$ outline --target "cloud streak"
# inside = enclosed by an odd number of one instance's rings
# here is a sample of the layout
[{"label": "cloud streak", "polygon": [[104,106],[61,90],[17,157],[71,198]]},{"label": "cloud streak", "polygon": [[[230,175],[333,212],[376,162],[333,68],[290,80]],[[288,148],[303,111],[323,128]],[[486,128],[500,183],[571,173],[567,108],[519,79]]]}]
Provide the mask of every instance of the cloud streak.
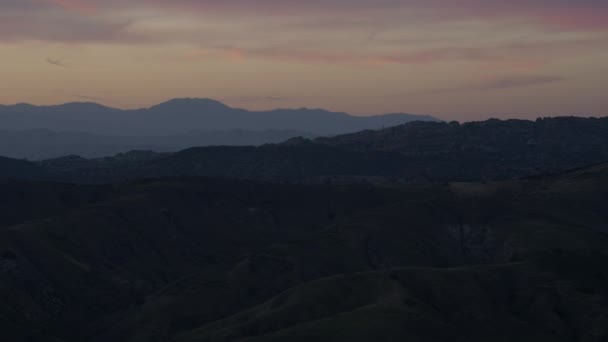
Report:
[{"label": "cloud streak", "polygon": [[503,77],[475,84],[446,88],[442,88],[419,92],[417,93],[432,94],[458,93],[463,92],[495,91],[516,88],[545,85],[560,83],[567,81],[567,79],[559,76],[537,75],[517,75],[515,76]]},{"label": "cloud streak", "polygon": [[373,1],[363,0],[311,0],[307,1],[285,0],[238,0],[226,1],[204,0],[175,0],[171,1],[151,0],[134,0],[128,1],[106,0],[46,0],[46,2],[53,3],[69,10],[80,12],[92,12],[98,9],[137,8],[147,8],[176,11],[186,11],[190,13],[210,13],[249,14],[279,16],[317,15],[321,13],[344,13],[353,14],[404,11],[424,12],[428,18],[439,20],[467,20],[473,18],[527,18],[535,21],[539,24],[561,29],[608,29],[608,2],[596,0],[533,0],[514,0],[510,1],[494,0],[380,0]]},{"label": "cloud streak", "polygon": [[105,100],[103,99],[98,97],[83,95],[76,94],[72,94],[73,97],[79,99],[89,101],[98,102],[102,102]]},{"label": "cloud streak", "polygon": [[[490,0],[380,0],[371,2],[367,0],[318,0],[314,1],[270,0],[242,0],[222,1],[200,0],[176,0],[170,1],[146,0],[0,0],[0,38],[11,40],[29,39],[54,41],[105,42],[129,43],[138,42],[144,43],[166,38],[170,30],[161,30],[133,33],[127,23],[131,23],[150,13],[168,17],[182,17],[195,22],[203,23],[213,18],[223,18],[238,27],[251,21],[254,16],[271,23],[282,20],[295,23],[285,27],[296,33],[306,28],[303,23],[310,22],[309,29],[340,30],[353,30],[361,28],[362,23],[375,30],[387,26],[395,27],[407,22],[423,23],[427,25],[476,20],[494,22],[503,20],[521,25],[537,26],[560,31],[608,31],[608,2],[592,0],[569,1],[565,0],[506,1]],[[181,39],[184,30],[174,30],[173,39]],[[319,23],[318,17],[327,18],[323,23]],[[191,41],[195,41],[196,37],[191,36]]]},{"label": "cloud streak", "polygon": [[466,41],[464,45],[452,44],[449,40],[430,47],[422,45],[407,49],[379,49],[367,48],[363,50],[353,49],[335,49],[329,48],[320,50],[310,46],[252,47],[241,48],[233,47],[223,47],[212,49],[199,49],[192,51],[185,58],[189,60],[211,60],[215,59],[239,62],[246,60],[279,61],[289,63],[314,64],[336,64],[356,66],[417,65],[427,65],[447,63],[474,63],[499,69],[514,70],[534,70],[542,67],[554,59],[567,56],[573,53],[600,50],[608,45],[608,37],[583,39],[565,39],[542,41],[537,40],[513,42],[491,42],[487,44],[470,44]]},{"label": "cloud streak", "polygon": [[[555,59],[608,46],[608,2],[593,0],[570,1],[566,0],[509,1],[487,0],[380,0],[372,2],[365,0],[313,0],[304,2],[288,0],[235,0],[231,1],[189,0],[160,1],[156,0],[0,0],[0,43],[41,42],[52,44],[107,45],[186,45],[191,47],[190,60],[220,59],[228,61],[267,60],[288,63],[320,63],[359,66],[406,65],[464,62],[488,64],[505,69],[535,69]],[[515,29],[524,37],[514,44],[512,34]],[[550,55],[538,47],[548,47],[556,52]],[[568,48],[578,43],[576,50]],[[593,40],[601,45],[593,45]]]}]

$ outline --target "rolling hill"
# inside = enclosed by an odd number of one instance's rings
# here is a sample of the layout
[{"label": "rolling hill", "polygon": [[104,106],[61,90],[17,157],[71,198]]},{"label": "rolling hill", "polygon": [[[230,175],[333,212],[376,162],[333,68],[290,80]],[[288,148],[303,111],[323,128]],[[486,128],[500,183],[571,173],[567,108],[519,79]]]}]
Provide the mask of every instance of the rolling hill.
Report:
[{"label": "rolling hill", "polygon": [[340,341],[412,339],[423,341],[454,339],[464,341],[601,341],[608,336],[608,278],[604,267],[608,259],[608,217],[604,208],[608,192],[608,166],[604,164],[536,179],[484,183],[456,182],[432,185],[383,186],[353,185],[292,185],[224,179],[184,178],[133,181],[108,185],[76,185],[6,181],[0,184],[3,211],[16,214],[0,222],[0,325],[8,340],[107,341],[286,341],[301,340]]}]

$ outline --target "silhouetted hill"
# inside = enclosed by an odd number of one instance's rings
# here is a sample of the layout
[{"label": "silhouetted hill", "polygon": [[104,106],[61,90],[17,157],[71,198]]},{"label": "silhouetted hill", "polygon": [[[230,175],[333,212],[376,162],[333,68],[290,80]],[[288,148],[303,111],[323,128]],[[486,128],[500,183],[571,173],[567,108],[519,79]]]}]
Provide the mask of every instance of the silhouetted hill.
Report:
[{"label": "silhouetted hill", "polygon": [[269,143],[280,143],[293,137],[302,136],[313,138],[311,134],[301,131],[279,130],[249,131],[238,130],[214,131],[204,131],[162,136],[111,136],[72,132],[58,132],[46,130],[9,131],[0,129],[0,155],[8,157],[37,160],[61,157],[67,155],[78,155],[88,158],[100,158],[134,150],[149,150],[159,152],[174,152],[194,146],[235,146],[257,146]]},{"label": "silhouetted hill", "polygon": [[562,149],[567,153],[571,149],[587,151],[600,148],[608,130],[608,118],[554,117],[556,118],[540,118],[535,121],[521,120],[504,120],[492,119],[484,121],[463,123],[427,122],[415,122],[379,130],[370,130],[333,137],[322,137],[315,140],[320,143],[357,150],[389,150],[408,155],[440,155],[463,151],[503,153],[511,154],[520,153],[537,153]]},{"label": "silhouetted hill", "polygon": [[31,179],[37,179],[42,178],[45,173],[40,167],[28,161],[8,158],[0,157],[0,179],[12,178]]},{"label": "silhouetted hill", "polygon": [[347,182],[358,181],[376,183],[443,182],[512,179],[559,172],[592,164],[608,161],[608,118],[543,118],[536,121],[510,120],[506,121],[492,120],[462,124],[452,123],[416,122],[385,129],[311,140],[302,138],[291,139],[281,144],[270,144],[257,147],[197,147],[170,154],[163,154],[154,159],[115,163],[115,158],[92,159],[75,163],[71,168],[69,163],[62,163],[60,168],[55,167],[56,161],[49,160],[39,163],[52,178],[59,181],[94,182],[107,182],[145,177],[202,176],[297,182]]},{"label": "silhouetted hill", "polygon": [[272,130],[305,132],[315,135],[332,135],[399,124],[415,120],[438,120],[428,116],[405,114],[396,114],[360,117],[317,109],[283,109],[268,111],[250,111],[229,107],[217,101],[208,99],[175,99],[146,109],[122,110],[106,107],[92,103],[72,103],[55,106],[35,106],[24,104],[9,106],[0,106],[0,127],[6,130],[29,130],[43,129],[61,132],[81,132],[101,135],[122,136],[167,136],[202,131],[231,131],[235,130],[254,131],[267,131]]},{"label": "silhouetted hill", "polygon": [[[8,181],[0,183],[1,208],[15,215],[0,222],[0,325],[6,340],[117,341],[305,341],[382,341],[405,340],[432,341],[453,339],[465,341],[601,341],[608,338],[608,279],[604,268],[608,259],[608,214],[604,209],[608,194],[608,166],[604,164],[548,177],[491,183],[458,183],[397,187],[288,185],[231,180],[188,178],[140,181],[100,186]],[[146,152],[120,158],[159,160]]]},{"label": "silhouetted hill", "polygon": [[[417,122],[377,131],[367,131],[330,138],[318,138],[314,142],[351,150],[369,152],[383,151],[388,152],[396,152],[413,163],[422,165],[430,179],[501,179],[556,172],[600,162],[608,160],[608,118],[557,117],[540,119],[535,121],[517,120],[491,120],[461,124],[455,123],[427,123]],[[450,173],[457,178],[449,178]]]}]

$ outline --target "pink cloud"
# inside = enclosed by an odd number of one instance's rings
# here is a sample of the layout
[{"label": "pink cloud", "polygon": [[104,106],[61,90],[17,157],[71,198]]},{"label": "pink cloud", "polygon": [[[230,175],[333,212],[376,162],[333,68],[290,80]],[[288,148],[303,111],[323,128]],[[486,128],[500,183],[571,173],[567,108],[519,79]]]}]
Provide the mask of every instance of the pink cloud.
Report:
[{"label": "pink cloud", "polygon": [[[498,0],[391,0],[310,0],[306,1],[286,0],[234,0],[228,1],[206,0],[95,0],[39,0],[57,5],[67,10],[83,13],[92,13],[99,9],[141,8],[166,9],[179,11],[209,13],[217,12],[236,13],[254,13],[258,15],[288,15],[303,16],[326,13],[368,13],[381,11],[410,10],[423,10],[431,17],[441,20],[451,20],[511,18],[527,19],[550,28],[566,30],[608,30],[608,1],[601,0],[514,0],[510,1]],[[3,5],[0,0],[0,10]]]},{"label": "pink cloud", "polygon": [[[440,24],[443,30],[455,21],[468,22],[473,18],[492,23],[505,19],[516,19],[515,25],[525,25],[529,33],[559,34],[563,31],[595,31],[608,29],[608,1],[580,0],[573,2],[566,0],[515,0],[511,1],[485,0],[428,0],[424,1],[404,0],[315,0],[304,1],[286,0],[233,0],[229,1],[193,0],[0,0],[0,39],[4,41],[33,40],[59,43],[150,44],[180,43],[203,47],[200,51],[207,51],[205,56],[194,55],[188,58],[214,58],[232,61],[241,61],[246,59],[273,60],[291,63],[324,63],[373,66],[397,64],[424,64],[462,62],[475,62],[481,66],[505,69],[537,69],[554,59],[608,46],[607,38],[591,41],[580,38],[573,42],[556,39],[544,40],[547,36],[539,35],[539,41],[526,41],[527,37],[515,44],[499,39],[490,43],[477,42],[474,38],[467,37],[463,41],[451,40],[449,34],[428,45],[426,33],[436,30],[433,25]],[[205,30],[195,26],[173,27],[163,30],[165,26],[138,26],[138,9],[144,12],[148,10],[167,11],[174,20],[182,13],[190,26],[199,17],[202,23],[207,18],[231,24]],[[382,29],[386,23],[387,29],[420,31],[420,42],[414,43],[378,39],[370,44],[365,44],[366,35],[377,26]],[[260,21],[269,15],[298,16],[297,20]],[[361,40],[342,41],[339,36],[331,36],[335,31],[348,33],[351,38],[361,34]],[[415,14],[404,19],[394,13]],[[136,16],[134,20],[123,17],[126,13]],[[487,37],[491,37],[494,32],[488,30]],[[320,26],[318,18],[325,20]],[[334,20],[331,14],[338,14]]]},{"label": "pink cloud", "polygon": [[456,62],[475,63],[495,70],[499,69],[506,70],[522,70],[529,71],[539,69],[547,63],[545,59],[522,56],[501,51],[494,53],[482,48],[468,48],[448,47],[437,49],[407,53],[398,52],[390,53],[352,53],[336,51],[317,51],[290,49],[256,48],[252,49],[229,48],[221,49],[200,49],[187,54],[185,58],[191,61],[212,59],[225,60],[239,62],[246,60],[277,61],[286,63],[309,64],[338,64],[348,66],[376,66],[399,65],[427,65],[441,63],[451,63]]},{"label": "pink cloud", "polygon": [[577,30],[600,31],[608,29],[608,11],[581,10],[571,11],[564,10],[562,11],[555,11],[538,15],[545,24],[555,28],[566,30]]},{"label": "pink cloud", "polygon": [[497,91],[515,88],[519,88],[537,86],[546,86],[565,82],[569,80],[560,76],[527,74],[514,74],[516,75],[511,75],[496,77],[494,76],[476,83],[459,85],[455,87],[434,89],[416,92],[418,94],[438,94],[449,93],[472,92],[476,92]]}]

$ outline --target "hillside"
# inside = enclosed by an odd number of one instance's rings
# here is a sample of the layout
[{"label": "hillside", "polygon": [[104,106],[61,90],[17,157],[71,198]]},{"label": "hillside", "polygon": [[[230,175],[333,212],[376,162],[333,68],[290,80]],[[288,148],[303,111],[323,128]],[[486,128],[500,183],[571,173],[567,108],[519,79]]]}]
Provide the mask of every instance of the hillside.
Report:
[{"label": "hillside", "polygon": [[0,156],[0,179],[15,178],[34,179],[38,179],[44,176],[45,172],[42,168],[28,161],[3,157]]},{"label": "hillside", "polygon": [[453,170],[460,169],[464,172],[474,171],[478,177],[490,179],[515,177],[561,171],[608,160],[608,118],[555,117],[539,119],[535,121],[517,120],[501,120],[493,119],[481,122],[457,123],[429,123],[417,122],[375,131],[367,131],[327,138],[317,138],[315,142],[345,149],[370,152],[383,151],[396,152],[412,161],[417,161],[433,167],[447,167]]},{"label": "hillside", "polygon": [[258,146],[228,146],[196,147],[169,154],[153,154],[154,158],[122,158],[125,154],[100,159],[64,158],[47,160],[37,163],[55,181],[99,183],[141,178],[184,176],[222,177],[270,181],[283,181],[305,183],[365,182],[370,183],[438,183],[454,181],[487,181],[513,179],[561,172],[571,169],[608,161],[608,119],[562,117],[530,121],[510,120],[506,121],[492,120],[462,124],[452,123],[416,122],[385,129],[311,140],[303,138],[294,138],[283,143]]},{"label": "hillside", "polygon": [[0,130],[0,155],[19,159],[40,160],[62,157],[68,155],[77,155],[87,158],[101,158],[135,150],[146,150],[158,152],[176,152],[194,146],[257,146],[270,143],[280,143],[293,137],[302,136],[309,138],[316,137],[308,132],[288,130],[264,130],[256,131],[234,130],[202,130],[179,134],[158,136],[119,136],[72,132],[60,132],[43,129],[37,130],[22,130],[16,131]]},{"label": "hillside", "polygon": [[[608,214],[603,210],[608,196],[608,166],[604,164],[556,175],[517,181],[376,187],[365,185],[316,186],[286,185],[246,181],[191,178],[137,181],[99,186],[70,185],[9,181],[0,184],[3,209],[16,214],[0,223],[0,298],[0,325],[9,340],[96,341],[286,341],[301,340],[340,341],[412,339],[423,341],[450,339],[465,341],[600,341],[608,337],[608,279],[604,266],[608,260]],[[58,208],[47,211],[54,202]]]}]

